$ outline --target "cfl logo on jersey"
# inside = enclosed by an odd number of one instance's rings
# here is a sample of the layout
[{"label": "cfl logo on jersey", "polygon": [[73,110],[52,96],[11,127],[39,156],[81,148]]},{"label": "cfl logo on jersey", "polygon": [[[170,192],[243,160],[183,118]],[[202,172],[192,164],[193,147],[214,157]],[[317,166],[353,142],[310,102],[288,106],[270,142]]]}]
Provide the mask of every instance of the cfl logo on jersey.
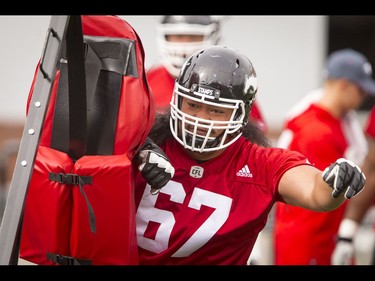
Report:
[{"label": "cfl logo on jersey", "polygon": [[251,174],[249,167],[248,169],[248,165],[245,165],[242,169],[237,172],[236,175],[240,177],[248,177],[252,178],[253,176],[252,172]]},{"label": "cfl logo on jersey", "polygon": [[196,166],[192,166],[190,170],[190,176],[194,178],[202,178],[203,176],[204,169],[202,167]]}]

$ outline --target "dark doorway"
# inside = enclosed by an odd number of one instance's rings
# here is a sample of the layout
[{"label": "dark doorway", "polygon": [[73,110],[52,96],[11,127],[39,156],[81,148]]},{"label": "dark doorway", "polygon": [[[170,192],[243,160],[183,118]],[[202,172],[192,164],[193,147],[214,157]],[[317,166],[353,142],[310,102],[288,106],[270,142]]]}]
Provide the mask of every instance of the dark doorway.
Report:
[{"label": "dark doorway", "polygon": [[[374,79],[375,63],[375,16],[329,16],[328,33],[328,52],[330,53],[338,49],[345,48],[352,48],[363,53],[369,60],[373,68],[373,77]],[[375,103],[375,97],[368,97],[360,109],[361,110],[369,110]]]}]

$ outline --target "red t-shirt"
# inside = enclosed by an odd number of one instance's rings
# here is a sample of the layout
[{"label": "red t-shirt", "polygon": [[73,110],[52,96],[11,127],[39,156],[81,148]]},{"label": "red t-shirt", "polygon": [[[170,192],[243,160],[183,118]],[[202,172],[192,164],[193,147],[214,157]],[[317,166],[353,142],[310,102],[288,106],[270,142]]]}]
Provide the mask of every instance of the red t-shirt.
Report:
[{"label": "red t-shirt", "polygon": [[365,133],[370,136],[374,138],[375,138],[375,106],[373,106],[367,118],[365,125]]},{"label": "red t-shirt", "polygon": [[175,174],[172,180],[156,195],[150,195],[150,188],[140,173],[137,173],[135,191],[137,238],[141,265],[246,265],[249,256],[259,232],[263,229],[267,221],[269,213],[275,201],[283,200],[278,193],[278,185],[281,177],[288,169],[300,165],[308,165],[305,157],[299,153],[277,148],[268,148],[260,147],[247,141],[244,137],[240,137],[238,141],[231,145],[218,157],[200,164],[187,155],[185,150],[175,139],[171,139],[161,146],[167,155],[175,169]]},{"label": "red t-shirt", "polygon": [[[365,127],[365,133],[370,137],[375,138],[375,106],[373,106],[366,120]],[[375,197],[373,203],[375,206]],[[373,225],[374,229],[375,229],[375,224]]]},{"label": "red t-shirt", "polygon": [[[159,65],[151,68],[147,71],[147,77],[149,85],[152,90],[156,107],[156,112],[165,112],[165,108],[169,108],[171,99],[173,92],[175,80],[168,72],[164,66]],[[267,128],[266,123],[256,102],[255,101],[252,108],[250,113],[250,117],[258,123],[263,132],[266,132]]]},{"label": "red t-shirt", "polygon": [[[307,265],[311,264],[324,265],[329,265],[331,257],[336,241],[336,236],[338,229],[346,204],[333,211],[327,212],[316,212],[293,206],[282,203],[277,203],[275,211],[275,219],[274,223],[275,265]],[[341,121],[333,116],[324,109],[312,104],[303,112],[293,118],[288,120],[284,128],[292,133],[292,137],[288,149],[303,153],[317,168],[323,170],[332,163],[343,156],[348,145],[344,134],[342,130]]]}]

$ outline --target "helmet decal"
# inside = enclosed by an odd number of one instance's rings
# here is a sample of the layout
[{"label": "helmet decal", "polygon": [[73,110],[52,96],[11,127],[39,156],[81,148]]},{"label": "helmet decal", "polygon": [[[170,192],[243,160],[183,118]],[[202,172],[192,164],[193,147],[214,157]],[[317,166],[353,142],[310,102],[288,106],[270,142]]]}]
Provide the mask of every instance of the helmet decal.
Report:
[{"label": "helmet decal", "polygon": [[249,76],[251,77],[246,77],[245,92],[247,92],[253,94],[257,92],[258,86],[257,78],[254,76]]}]

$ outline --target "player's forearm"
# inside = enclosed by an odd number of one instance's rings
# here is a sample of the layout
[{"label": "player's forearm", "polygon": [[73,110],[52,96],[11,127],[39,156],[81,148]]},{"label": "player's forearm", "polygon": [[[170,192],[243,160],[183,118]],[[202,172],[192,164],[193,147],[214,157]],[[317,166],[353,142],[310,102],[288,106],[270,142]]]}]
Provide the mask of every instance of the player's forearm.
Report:
[{"label": "player's forearm", "polygon": [[315,183],[315,187],[313,193],[314,202],[315,202],[317,207],[315,211],[330,211],[335,209],[339,207],[346,200],[344,196],[344,193],[342,193],[336,198],[335,199],[332,195],[332,189],[323,179],[321,174],[317,174],[316,177]]},{"label": "player's forearm", "polygon": [[323,172],[312,166],[306,165],[302,165],[292,168],[284,173],[279,182],[279,192],[286,203],[315,211],[330,211],[335,209],[341,205],[347,199],[349,199],[356,195],[363,189],[366,179],[360,168],[351,161],[342,158],[337,160],[324,170]]},{"label": "player's forearm", "polygon": [[287,204],[298,206],[314,211],[330,211],[336,208],[343,203],[345,197],[341,196],[334,198],[332,196],[333,189],[323,180],[321,171],[312,166],[303,165],[291,169],[285,173],[280,182],[279,191]]}]

